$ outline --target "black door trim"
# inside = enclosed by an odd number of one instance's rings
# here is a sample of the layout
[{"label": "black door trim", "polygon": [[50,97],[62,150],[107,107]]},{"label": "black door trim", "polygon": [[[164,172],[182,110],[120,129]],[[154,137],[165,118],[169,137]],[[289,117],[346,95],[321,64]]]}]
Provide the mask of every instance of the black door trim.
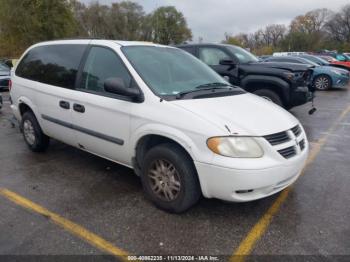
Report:
[{"label": "black door trim", "polygon": [[48,121],[65,127],[84,133],[101,139],[110,142],[120,145],[124,145],[124,140],[117,138],[112,137],[107,135],[96,132],[92,130],[69,123],[46,115],[42,114],[42,118]]}]

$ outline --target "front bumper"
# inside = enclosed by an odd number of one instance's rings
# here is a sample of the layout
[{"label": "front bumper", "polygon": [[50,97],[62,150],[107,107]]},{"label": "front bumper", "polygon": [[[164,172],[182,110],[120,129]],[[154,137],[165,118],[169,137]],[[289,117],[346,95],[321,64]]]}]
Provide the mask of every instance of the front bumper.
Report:
[{"label": "front bumper", "polygon": [[261,169],[238,169],[223,167],[215,165],[198,162],[194,162],[198,173],[203,195],[208,198],[216,198],[228,201],[237,202],[244,202],[251,201],[266,197],[276,193],[287,187],[297,180],[305,164],[308,154],[308,145],[299,155],[277,166]]},{"label": "front bumper", "polygon": [[349,76],[346,76],[343,75],[339,76],[337,78],[333,79],[333,83],[332,88],[346,88],[349,82]]},{"label": "front bumper", "polygon": [[306,86],[298,86],[300,87],[296,87],[291,94],[291,99],[290,99],[292,107],[293,106],[297,106],[302,105],[310,101],[313,97],[313,92],[310,92],[309,88]]}]

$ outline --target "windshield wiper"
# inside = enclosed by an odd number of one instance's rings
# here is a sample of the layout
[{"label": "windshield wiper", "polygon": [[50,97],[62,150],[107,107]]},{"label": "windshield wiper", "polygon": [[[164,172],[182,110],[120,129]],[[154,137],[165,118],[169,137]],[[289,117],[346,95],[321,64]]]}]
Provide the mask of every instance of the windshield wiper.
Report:
[{"label": "windshield wiper", "polygon": [[227,83],[219,82],[213,82],[211,83],[204,84],[194,87],[197,89],[207,89],[205,88],[210,87],[210,89],[214,87],[221,87],[226,88],[225,86],[235,87]]},{"label": "windshield wiper", "polygon": [[[176,94],[176,99],[180,99],[182,97],[187,94],[204,90],[211,90],[222,89],[231,90],[231,89],[236,86],[232,86],[232,85],[220,82],[213,82],[215,83],[211,83],[203,84],[198,86],[194,89],[193,90],[183,91]],[[229,88],[226,87],[229,86]]]}]

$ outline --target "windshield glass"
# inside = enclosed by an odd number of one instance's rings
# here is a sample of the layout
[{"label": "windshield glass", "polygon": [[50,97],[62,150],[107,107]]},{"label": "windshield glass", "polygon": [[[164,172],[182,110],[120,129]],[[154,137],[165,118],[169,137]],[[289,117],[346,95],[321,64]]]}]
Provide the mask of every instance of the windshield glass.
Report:
[{"label": "windshield glass", "polygon": [[350,56],[346,54],[343,54],[343,56],[348,60],[346,61],[350,61]]},{"label": "windshield glass", "polygon": [[304,64],[309,64],[314,66],[318,66],[320,65],[314,62],[309,59],[305,58],[298,58],[299,61]]},{"label": "windshield glass", "polygon": [[197,87],[203,85],[214,83],[229,88],[228,83],[219,75],[206,65],[190,54],[184,51],[178,49],[167,47],[145,46],[127,46],[122,48],[122,51],[134,67],[138,73],[152,90],[159,95],[175,95],[182,92],[187,92],[193,90],[198,90]]},{"label": "windshield glass", "polygon": [[320,65],[329,65],[329,62],[321,58],[314,56],[301,56],[304,58],[314,62]]},{"label": "windshield glass", "polygon": [[236,56],[240,63],[258,62],[259,60],[256,56],[244,49],[240,47],[230,45],[226,45],[226,46],[229,50],[230,51]]}]

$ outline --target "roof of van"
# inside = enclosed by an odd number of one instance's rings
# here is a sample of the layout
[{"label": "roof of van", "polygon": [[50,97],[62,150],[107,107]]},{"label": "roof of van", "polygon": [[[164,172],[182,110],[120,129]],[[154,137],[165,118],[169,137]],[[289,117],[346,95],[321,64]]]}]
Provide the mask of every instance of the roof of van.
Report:
[{"label": "roof of van", "polygon": [[85,38],[87,39],[81,38],[77,38],[75,39],[64,39],[47,41],[35,44],[38,45],[42,45],[61,44],[87,44],[94,40],[95,43],[102,42],[100,43],[107,42],[113,42],[121,46],[142,46],[146,45],[153,46],[164,46],[162,45],[150,42],[142,41],[133,41],[113,40],[105,39],[89,38]]}]

